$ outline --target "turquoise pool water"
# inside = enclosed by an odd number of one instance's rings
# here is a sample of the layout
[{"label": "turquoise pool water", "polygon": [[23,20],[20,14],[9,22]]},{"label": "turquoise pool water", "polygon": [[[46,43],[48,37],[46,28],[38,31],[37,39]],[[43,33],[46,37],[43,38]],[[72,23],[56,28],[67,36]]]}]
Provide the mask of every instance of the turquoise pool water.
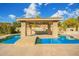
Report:
[{"label": "turquoise pool water", "polygon": [[67,36],[60,36],[57,38],[43,38],[37,39],[35,43],[38,44],[79,44],[79,39],[77,39]]},{"label": "turquoise pool water", "polygon": [[1,43],[8,44],[12,44],[16,43],[16,41],[20,39],[20,35],[12,35],[14,36],[10,36],[4,39],[2,39],[4,40],[0,42]]},{"label": "turquoise pool water", "polygon": [[[57,38],[46,38],[36,39],[35,44],[79,44],[79,39],[77,39],[67,36],[60,36]],[[6,38],[1,42],[0,43],[8,44],[12,44],[16,43],[16,41],[20,39],[20,35],[14,35]]]}]

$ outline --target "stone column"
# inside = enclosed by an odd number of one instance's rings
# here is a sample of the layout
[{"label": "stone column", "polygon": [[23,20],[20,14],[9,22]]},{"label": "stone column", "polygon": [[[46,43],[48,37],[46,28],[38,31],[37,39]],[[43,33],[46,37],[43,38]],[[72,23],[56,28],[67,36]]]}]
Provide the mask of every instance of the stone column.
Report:
[{"label": "stone column", "polygon": [[27,36],[31,35],[31,31],[32,33],[31,29],[30,24],[27,24]]},{"label": "stone column", "polygon": [[31,28],[30,32],[31,30],[31,35],[34,35],[35,33],[35,32],[32,27],[32,25],[30,25],[30,30]]},{"label": "stone column", "polygon": [[23,38],[24,39],[27,33],[26,30],[26,22],[21,22],[21,30],[20,28],[21,34],[21,38]]},{"label": "stone column", "polygon": [[58,22],[53,22],[52,29],[52,34],[54,38],[57,38],[58,36],[58,30],[59,32],[58,26]]},{"label": "stone column", "polygon": [[50,25],[52,24],[48,24],[48,34],[51,35],[51,28]]}]

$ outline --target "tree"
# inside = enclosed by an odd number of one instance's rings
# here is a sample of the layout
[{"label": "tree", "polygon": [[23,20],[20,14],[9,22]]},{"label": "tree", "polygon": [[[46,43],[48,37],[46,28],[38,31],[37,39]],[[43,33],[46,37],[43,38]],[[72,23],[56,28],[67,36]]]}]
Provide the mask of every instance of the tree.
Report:
[{"label": "tree", "polygon": [[62,30],[66,30],[67,27],[65,23],[63,22],[59,22],[58,25],[59,29]]},{"label": "tree", "polygon": [[1,24],[0,29],[0,33],[6,34],[10,34],[11,32],[11,24],[9,23],[0,23]]},{"label": "tree", "polygon": [[9,23],[7,23],[3,22],[5,23],[0,23],[0,34],[11,34],[19,32],[20,31],[16,31],[16,28],[21,26],[20,23],[14,22],[13,24]]},{"label": "tree", "polygon": [[70,18],[68,19],[63,22],[65,26],[66,25],[68,27],[75,27],[77,22],[78,21],[74,18]]},{"label": "tree", "polygon": [[78,31],[79,25],[79,15],[77,18],[76,27],[76,31]]},{"label": "tree", "polygon": [[41,18],[38,14],[35,18]]},{"label": "tree", "polygon": [[21,23],[19,22],[13,22],[13,26],[16,27],[21,27]]},{"label": "tree", "polygon": [[11,33],[16,33],[20,31],[16,31],[16,27],[17,28],[21,27],[21,23],[19,22],[13,22],[13,25],[11,27]]}]

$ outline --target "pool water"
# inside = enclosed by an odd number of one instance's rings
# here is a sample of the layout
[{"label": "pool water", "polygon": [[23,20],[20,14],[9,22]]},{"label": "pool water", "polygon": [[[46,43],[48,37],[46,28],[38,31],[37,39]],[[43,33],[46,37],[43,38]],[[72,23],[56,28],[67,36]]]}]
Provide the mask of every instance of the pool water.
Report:
[{"label": "pool water", "polygon": [[79,44],[79,39],[77,39],[67,36],[60,36],[57,38],[41,38],[36,40],[36,44]]},{"label": "pool water", "polygon": [[8,44],[12,44],[16,43],[16,41],[20,39],[20,35],[14,35],[10,36],[4,39],[1,43]]},{"label": "pool water", "polygon": [[[67,36],[60,36],[57,38],[44,38],[36,39],[35,44],[79,44],[79,39],[77,39]],[[20,35],[12,35],[14,36],[10,36],[6,38],[1,42],[0,43],[9,44],[13,44],[17,42],[20,38]]]}]

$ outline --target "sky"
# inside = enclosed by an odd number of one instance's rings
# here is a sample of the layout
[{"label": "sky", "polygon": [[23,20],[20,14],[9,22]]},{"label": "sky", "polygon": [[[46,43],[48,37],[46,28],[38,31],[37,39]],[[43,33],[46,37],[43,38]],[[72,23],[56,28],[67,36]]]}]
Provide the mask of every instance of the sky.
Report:
[{"label": "sky", "polygon": [[0,22],[15,22],[16,20],[16,18],[33,18],[37,16],[38,15],[42,18],[47,18],[58,17],[62,17],[63,20],[65,20],[69,18],[77,18],[75,17],[79,16],[79,4],[77,3],[0,3]]}]

